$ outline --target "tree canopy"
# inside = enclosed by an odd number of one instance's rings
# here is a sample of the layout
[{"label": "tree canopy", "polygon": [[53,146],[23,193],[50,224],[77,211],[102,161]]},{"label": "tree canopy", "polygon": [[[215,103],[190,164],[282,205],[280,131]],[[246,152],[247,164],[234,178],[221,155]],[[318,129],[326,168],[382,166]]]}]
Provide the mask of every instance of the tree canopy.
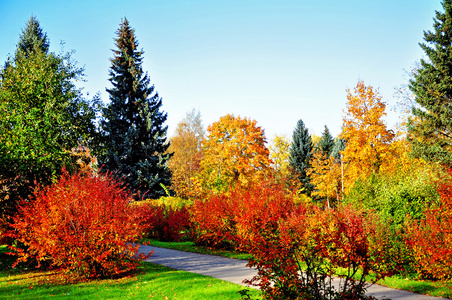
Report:
[{"label": "tree canopy", "polygon": [[35,183],[47,184],[60,174],[63,167],[70,168],[74,165],[75,158],[72,152],[76,147],[85,147],[90,145],[97,133],[94,121],[96,114],[97,98],[90,100],[84,98],[80,89],[76,88],[75,81],[83,77],[83,70],[75,66],[71,59],[70,54],[60,55],[48,52],[48,39],[40,27],[37,19],[33,16],[21,34],[14,58],[10,56],[0,73],[0,180],[4,181],[8,195],[2,199],[9,199],[11,203],[3,207],[8,211],[19,197],[26,198],[30,195]]},{"label": "tree canopy", "polygon": [[263,179],[271,173],[270,169],[271,161],[269,157],[269,151],[265,145],[266,140],[264,130],[258,126],[256,121],[246,118],[236,117],[233,115],[227,115],[220,118],[220,120],[208,126],[207,131],[207,135],[202,144],[203,155],[204,157],[201,163],[201,170],[197,177],[203,182],[203,188],[210,190],[225,191],[232,185],[237,184],[247,187],[252,183]]},{"label": "tree canopy", "polygon": [[167,151],[174,153],[168,164],[172,174],[172,188],[179,197],[187,198],[191,196],[193,187],[193,177],[200,167],[200,161],[202,157],[201,146],[202,140],[204,137],[204,130],[200,113],[196,113],[195,110],[191,110],[182,121],[178,123],[174,136],[170,137],[171,144]]},{"label": "tree canopy", "polygon": [[354,89],[353,94],[349,89],[347,92],[347,106],[341,138],[345,140],[346,146],[342,153],[344,162],[347,170],[348,182],[352,183],[361,176],[368,176],[373,173],[378,173],[382,165],[390,154],[390,144],[394,138],[394,133],[386,127],[382,117],[386,115],[385,110],[386,106],[378,92],[371,86],[366,86],[361,80]]}]

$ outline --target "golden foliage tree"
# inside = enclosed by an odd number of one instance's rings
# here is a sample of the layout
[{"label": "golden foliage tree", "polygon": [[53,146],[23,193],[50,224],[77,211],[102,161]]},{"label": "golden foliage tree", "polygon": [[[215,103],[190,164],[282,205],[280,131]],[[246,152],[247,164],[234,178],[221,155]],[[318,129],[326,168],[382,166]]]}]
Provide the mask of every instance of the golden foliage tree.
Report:
[{"label": "golden foliage tree", "polygon": [[334,199],[338,202],[341,188],[341,166],[339,161],[338,163],[333,156],[329,156],[321,151],[315,151],[311,159],[311,167],[308,169],[307,174],[311,178],[311,182],[315,187],[312,193],[312,197],[318,197],[326,200],[326,207],[330,207]]},{"label": "golden foliage tree", "polygon": [[179,197],[186,198],[190,197],[193,186],[193,177],[199,168],[201,157],[202,159],[201,147],[201,143],[204,136],[204,130],[200,113],[193,110],[185,115],[187,116],[177,125],[175,135],[170,139],[171,144],[168,150],[170,153],[175,152],[169,163],[169,167],[172,172],[172,190],[174,190]]},{"label": "golden foliage tree", "polygon": [[361,176],[367,177],[374,173],[378,173],[384,164],[388,162],[388,158],[391,154],[391,143],[394,138],[394,133],[386,127],[382,117],[386,115],[385,110],[386,106],[378,92],[371,86],[365,86],[361,80],[354,89],[354,93],[347,89],[347,108],[346,115],[343,120],[343,131],[341,136],[346,142],[346,148],[342,153],[344,162],[346,165],[346,186],[350,186]]},{"label": "golden foliage tree", "polygon": [[198,182],[202,187],[203,191],[225,191],[232,185],[239,184],[246,187],[265,178],[271,174],[269,151],[265,144],[266,140],[264,130],[258,126],[256,121],[250,119],[238,117],[229,114],[220,118],[220,120],[208,126],[207,131],[207,135],[202,144],[203,158],[201,162],[201,168],[200,172],[197,176]]},{"label": "golden foliage tree", "polygon": [[290,139],[284,135],[275,135],[269,148],[270,152],[270,157],[273,163],[272,165],[274,169],[275,173],[275,178],[278,180],[284,180],[288,177],[290,173],[289,164],[289,158],[290,154],[289,150],[291,143]]}]

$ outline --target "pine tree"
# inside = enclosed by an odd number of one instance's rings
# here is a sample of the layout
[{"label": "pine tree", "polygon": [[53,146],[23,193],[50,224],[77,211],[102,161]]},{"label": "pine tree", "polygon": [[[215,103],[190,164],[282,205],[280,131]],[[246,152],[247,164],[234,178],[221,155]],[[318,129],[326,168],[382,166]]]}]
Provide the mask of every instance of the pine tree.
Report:
[{"label": "pine tree", "polygon": [[321,150],[323,155],[326,155],[326,157],[329,157],[331,153],[334,146],[334,140],[330,133],[330,132],[327,126],[325,124],[325,127],[324,132],[323,132],[319,142],[320,150]]},{"label": "pine tree", "polygon": [[425,43],[419,44],[427,56],[427,60],[421,59],[421,63],[409,85],[410,90],[414,93],[418,106],[414,107],[412,111],[414,117],[410,119],[408,126],[409,139],[412,145],[413,153],[417,156],[432,161],[438,161],[442,163],[452,163],[452,0],[446,0],[441,3],[446,11],[442,12],[436,12],[436,18],[434,18],[434,31],[424,31],[424,37]]},{"label": "pine tree", "polygon": [[307,170],[310,166],[311,152],[313,147],[312,140],[307,128],[305,128],[304,122],[300,119],[297,123],[297,125],[293,133],[292,143],[289,150],[290,155],[289,160],[290,166],[294,169],[296,176],[299,181],[303,186],[307,194],[309,195],[313,188],[312,184],[310,182],[310,178],[306,175]]},{"label": "pine tree", "polygon": [[39,50],[43,51],[44,53],[48,53],[49,49],[49,41],[46,33],[42,31],[41,27],[39,22],[35,16],[31,16],[25,28],[22,32],[16,51],[16,57],[21,53],[27,57],[33,52]]},{"label": "pine tree", "polygon": [[148,74],[143,72],[142,67],[143,51],[137,50],[138,44],[134,30],[129,25],[128,19],[124,19],[117,33],[116,43],[117,49],[113,50],[114,56],[111,60],[110,76],[109,80],[114,87],[107,90],[111,102],[104,111],[104,116],[102,124],[106,139],[106,154],[103,159],[104,169],[114,171],[126,181],[131,189],[138,191],[142,195],[146,193],[146,197],[155,198],[166,194],[161,184],[168,187],[171,183],[171,173],[167,165],[171,154],[165,152],[170,145],[167,141],[167,126],[163,126],[167,118],[167,114],[161,111],[162,101],[152,84],[151,87]]}]

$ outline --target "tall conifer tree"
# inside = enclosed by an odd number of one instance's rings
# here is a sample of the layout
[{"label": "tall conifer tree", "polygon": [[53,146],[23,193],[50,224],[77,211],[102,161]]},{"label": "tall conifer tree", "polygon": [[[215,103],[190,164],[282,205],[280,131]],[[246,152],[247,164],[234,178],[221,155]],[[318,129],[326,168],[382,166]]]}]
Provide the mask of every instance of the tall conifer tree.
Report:
[{"label": "tall conifer tree", "polygon": [[445,12],[436,12],[436,18],[434,18],[434,31],[424,31],[424,37],[425,43],[420,44],[428,59],[421,59],[420,67],[416,72],[409,85],[410,90],[414,93],[418,106],[413,108],[412,112],[414,116],[410,121],[408,126],[409,134],[409,138],[413,147],[413,153],[417,156],[428,160],[451,164],[452,160],[452,0],[444,0],[442,3]]},{"label": "tall conifer tree", "polygon": [[292,143],[289,150],[290,155],[289,159],[289,163],[291,167],[295,170],[297,178],[304,187],[306,189],[306,193],[309,194],[312,190],[313,186],[310,182],[310,178],[307,176],[306,172],[310,165],[311,153],[313,146],[311,136],[308,131],[304,124],[304,122],[300,119],[297,123],[297,125],[293,133]]},{"label": "tall conifer tree", "polygon": [[171,154],[165,152],[170,145],[167,141],[167,126],[163,126],[167,118],[167,114],[161,111],[162,100],[150,82],[148,74],[143,72],[142,67],[143,51],[138,51],[138,43],[134,30],[130,26],[128,20],[124,19],[117,33],[116,43],[117,49],[113,50],[114,56],[111,60],[112,65],[109,74],[109,79],[113,87],[107,90],[110,99],[110,103],[105,110],[102,125],[106,139],[106,154],[103,160],[104,169],[118,172],[125,180],[132,189],[139,191],[142,196],[146,192],[146,197],[157,198],[166,194],[161,185],[170,186],[171,174],[167,164]]},{"label": "tall conifer tree", "polygon": [[330,133],[330,132],[327,126],[325,124],[324,131],[320,139],[319,144],[320,149],[322,152],[322,154],[327,156],[328,157],[329,157],[331,153],[335,143],[333,138]]}]

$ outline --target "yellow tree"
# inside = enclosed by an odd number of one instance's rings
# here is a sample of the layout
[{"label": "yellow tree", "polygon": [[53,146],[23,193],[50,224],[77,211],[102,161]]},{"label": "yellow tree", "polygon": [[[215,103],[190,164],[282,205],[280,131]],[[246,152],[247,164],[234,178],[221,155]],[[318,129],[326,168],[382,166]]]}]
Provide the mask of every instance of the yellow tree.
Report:
[{"label": "yellow tree", "polygon": [[168,164],[172,174],[172,190],[174,190],[179,197],[188,198],[192,194],[193,184],[193,177],[199,168],[199,164],[202,156],[201,149],[201,143],[204,136],[204,130],[200,113],[193,110],[191,112],[187,113],[185,118],[178,124],[174,136],[170,138],[171,144],[168,151],[174,153]]},{"label": "yellow tree", "polygon": [[347,109],[346,114],[343,120],[343,130],[341,137],[346,141],[346,149],[342,151],[343,161],[346,165],[346,172],[345,177],[346,183],[346,187],[351,185],[361,176],[367,177],[374,173],[378,173],[383,165],[388,161],[387,159],[391,154],[391,149],[390,145],[394,137],[394,133],[387,128],[382,118],[386,115],[385,110],[386,106],[378,92],[370,86],[365,86],[361,80],[354,89],[354,93],[347,89]]},{"label": "yellow tree", "polygon": [[266,140],[264,130],[258,126],[255,120],[245,118],[237,117],[233,115],[227,115],[220,118],[220,120],[208,126],[207,131],[207,135],[202,144],[203,158],[201,162],[201,170],[197,177],[204,191],[208,191],[215,190],[220,192],[225,191],[232,185],[239,184],[246,187],[265,178],[271,174],[269,151],[265,145]]},{"label": "yellow tree", "polygon": [[341,183],[341,166],[333,156],[329,156],[321,151],[314,151],[313,155],[310,162],[311,166],[307,171],[307,175],[311,177],[311,182],[315,187],[312,193],[312,196],[321,198],[326,200],[326,206],[330,208],[333,198],[337,202],[339,199]]},{"label": "yellow tree", "polygon": [[318,149],[320,147],[320,143],[321,137],[317,135],[313,134],[312,133],[311,138],[313,146],[313,149]]},{"label": "yellow tree", "polygon": [[290,139],[283,135],[275,135],[269,148],[270,152],[270,157],[273,162],[272,166],[273,166],[275,173],[275,178],[278,180],[284,180],[288,177],[290,173],[289,168],[289,158],[290,154],[289,150],[291,143]]}]

